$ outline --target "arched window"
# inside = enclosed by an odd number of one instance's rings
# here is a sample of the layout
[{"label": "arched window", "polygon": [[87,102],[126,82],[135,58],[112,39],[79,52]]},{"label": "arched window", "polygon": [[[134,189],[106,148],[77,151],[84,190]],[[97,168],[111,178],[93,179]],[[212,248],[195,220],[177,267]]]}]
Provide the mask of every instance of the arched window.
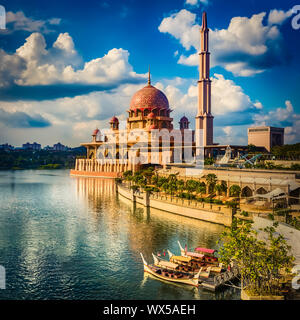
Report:
[{"label": "arched window", "polygon": [[256,193],[259,194],[266,194],[267,192],[265,188],[261,187],[258,189],[257,189]]},{"label": "arched window", "polygon": [[242,190],[241,196],[244,197],[251,197],[253,194],[252,190],[247,186],[245,186]]}]

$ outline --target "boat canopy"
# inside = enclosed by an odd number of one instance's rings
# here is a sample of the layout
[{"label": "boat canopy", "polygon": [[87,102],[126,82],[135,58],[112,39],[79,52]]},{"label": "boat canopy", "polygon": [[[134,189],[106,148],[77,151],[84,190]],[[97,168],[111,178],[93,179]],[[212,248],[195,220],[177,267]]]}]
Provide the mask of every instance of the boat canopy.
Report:
[{"label": "boat canopy", "polygon": [[190,256],[187,257],[183,256],[172,256],[171,258],[174,262],[174,260],[177,261],[185,262],[187,263],[191,261],[192,259],[192,257]]},{"label": "boat canopy", "polygon": [[163,260],[159,260],[159,266],[168,268],[175,269],[178,267],[178,264],[173,263],[168,261]]},{"label": "boat canopy", "polygon": [[204,257],[204,255],[199,253],[193,252],[186,252],[186,255],[191,257],[202,258]]},{"label": "boat canopy", "polygon": [[199,248],[195,248],[196,251],[199,251],[205,253],[212,254],[217,250],[211,249],[210,249],[198,247]]}]

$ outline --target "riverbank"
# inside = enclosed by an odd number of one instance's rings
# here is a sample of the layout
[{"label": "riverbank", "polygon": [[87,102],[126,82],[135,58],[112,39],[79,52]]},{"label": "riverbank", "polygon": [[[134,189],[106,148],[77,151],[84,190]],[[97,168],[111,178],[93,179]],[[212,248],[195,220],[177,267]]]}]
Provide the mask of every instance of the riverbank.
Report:
[{"label": "riverbank", "polygon": [[195,201],[180,199],[176,197],[172,197],[165,195],[152,194],[149,192],[135,192],[124,185],[118,183],[117,188],[117,193],[122,196],[130,200],[134,203],[138,203],[143,205],[143,206],[157,209],[169,212],[175,214],[195,219],[219,224],[226,226],[231,226],[233,214],[231,208],[227,208],[212,204],[204,203],[198,203]]}]

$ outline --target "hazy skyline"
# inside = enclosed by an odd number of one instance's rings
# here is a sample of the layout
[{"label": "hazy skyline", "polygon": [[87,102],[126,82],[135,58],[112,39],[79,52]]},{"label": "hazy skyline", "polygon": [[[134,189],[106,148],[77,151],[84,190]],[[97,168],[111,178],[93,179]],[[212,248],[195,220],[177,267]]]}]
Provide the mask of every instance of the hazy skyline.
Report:
[{"label": "hazy skyline", "polygon": [[7,143],[18,146],[23,143],[36,141],[44,146],[59,141],[71,148],[89,140],[94,128],[107,128],[109,119],[114,115],[125,121],[132,95],[147,83],[147,71],[150,64],[152,84],[162,90],[169,100],[175,127],[177,127],[179,118],[185,113],[194,128],[194,119],[197,109],[198,52],[200,41],[199,27],[203,10],[207,12],[210,37],[212,92],[212,112],[215,117],[214,142],[238,144],[247,144],[247,127],[260,124],[286,127],[285,143],[299,142],[300,117],[299,113],[300,97],[299,89],[300,77],[300,61],[298,57],[300,31],[292,28],[292,19],[297,15],[290,10],[297,4],[292,1],[249,1],[242,4],[236,1],[206,0],[155,1],[148,2],[133,0],[80,3],[69,1],[53,1],[37,5],[36,1],[23,1],[12,0],[0,2],[6,9],[6,30],[0,30],[0,143]]}]

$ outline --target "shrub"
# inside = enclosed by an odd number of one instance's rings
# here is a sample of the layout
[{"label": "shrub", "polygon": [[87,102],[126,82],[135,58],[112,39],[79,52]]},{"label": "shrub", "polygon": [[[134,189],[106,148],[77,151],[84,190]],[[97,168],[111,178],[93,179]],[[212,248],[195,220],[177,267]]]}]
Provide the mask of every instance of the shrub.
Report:
[{"label": "shrub", "polygon": [[213,201],[215,204],[222,205],[223,204],[222,200],[214,199]]},{"label": "shrub", "polygon": [[246,217],[250,216],[248,215],[250,214],[246,211],[242,211],[241,214],[242,215]]}]

